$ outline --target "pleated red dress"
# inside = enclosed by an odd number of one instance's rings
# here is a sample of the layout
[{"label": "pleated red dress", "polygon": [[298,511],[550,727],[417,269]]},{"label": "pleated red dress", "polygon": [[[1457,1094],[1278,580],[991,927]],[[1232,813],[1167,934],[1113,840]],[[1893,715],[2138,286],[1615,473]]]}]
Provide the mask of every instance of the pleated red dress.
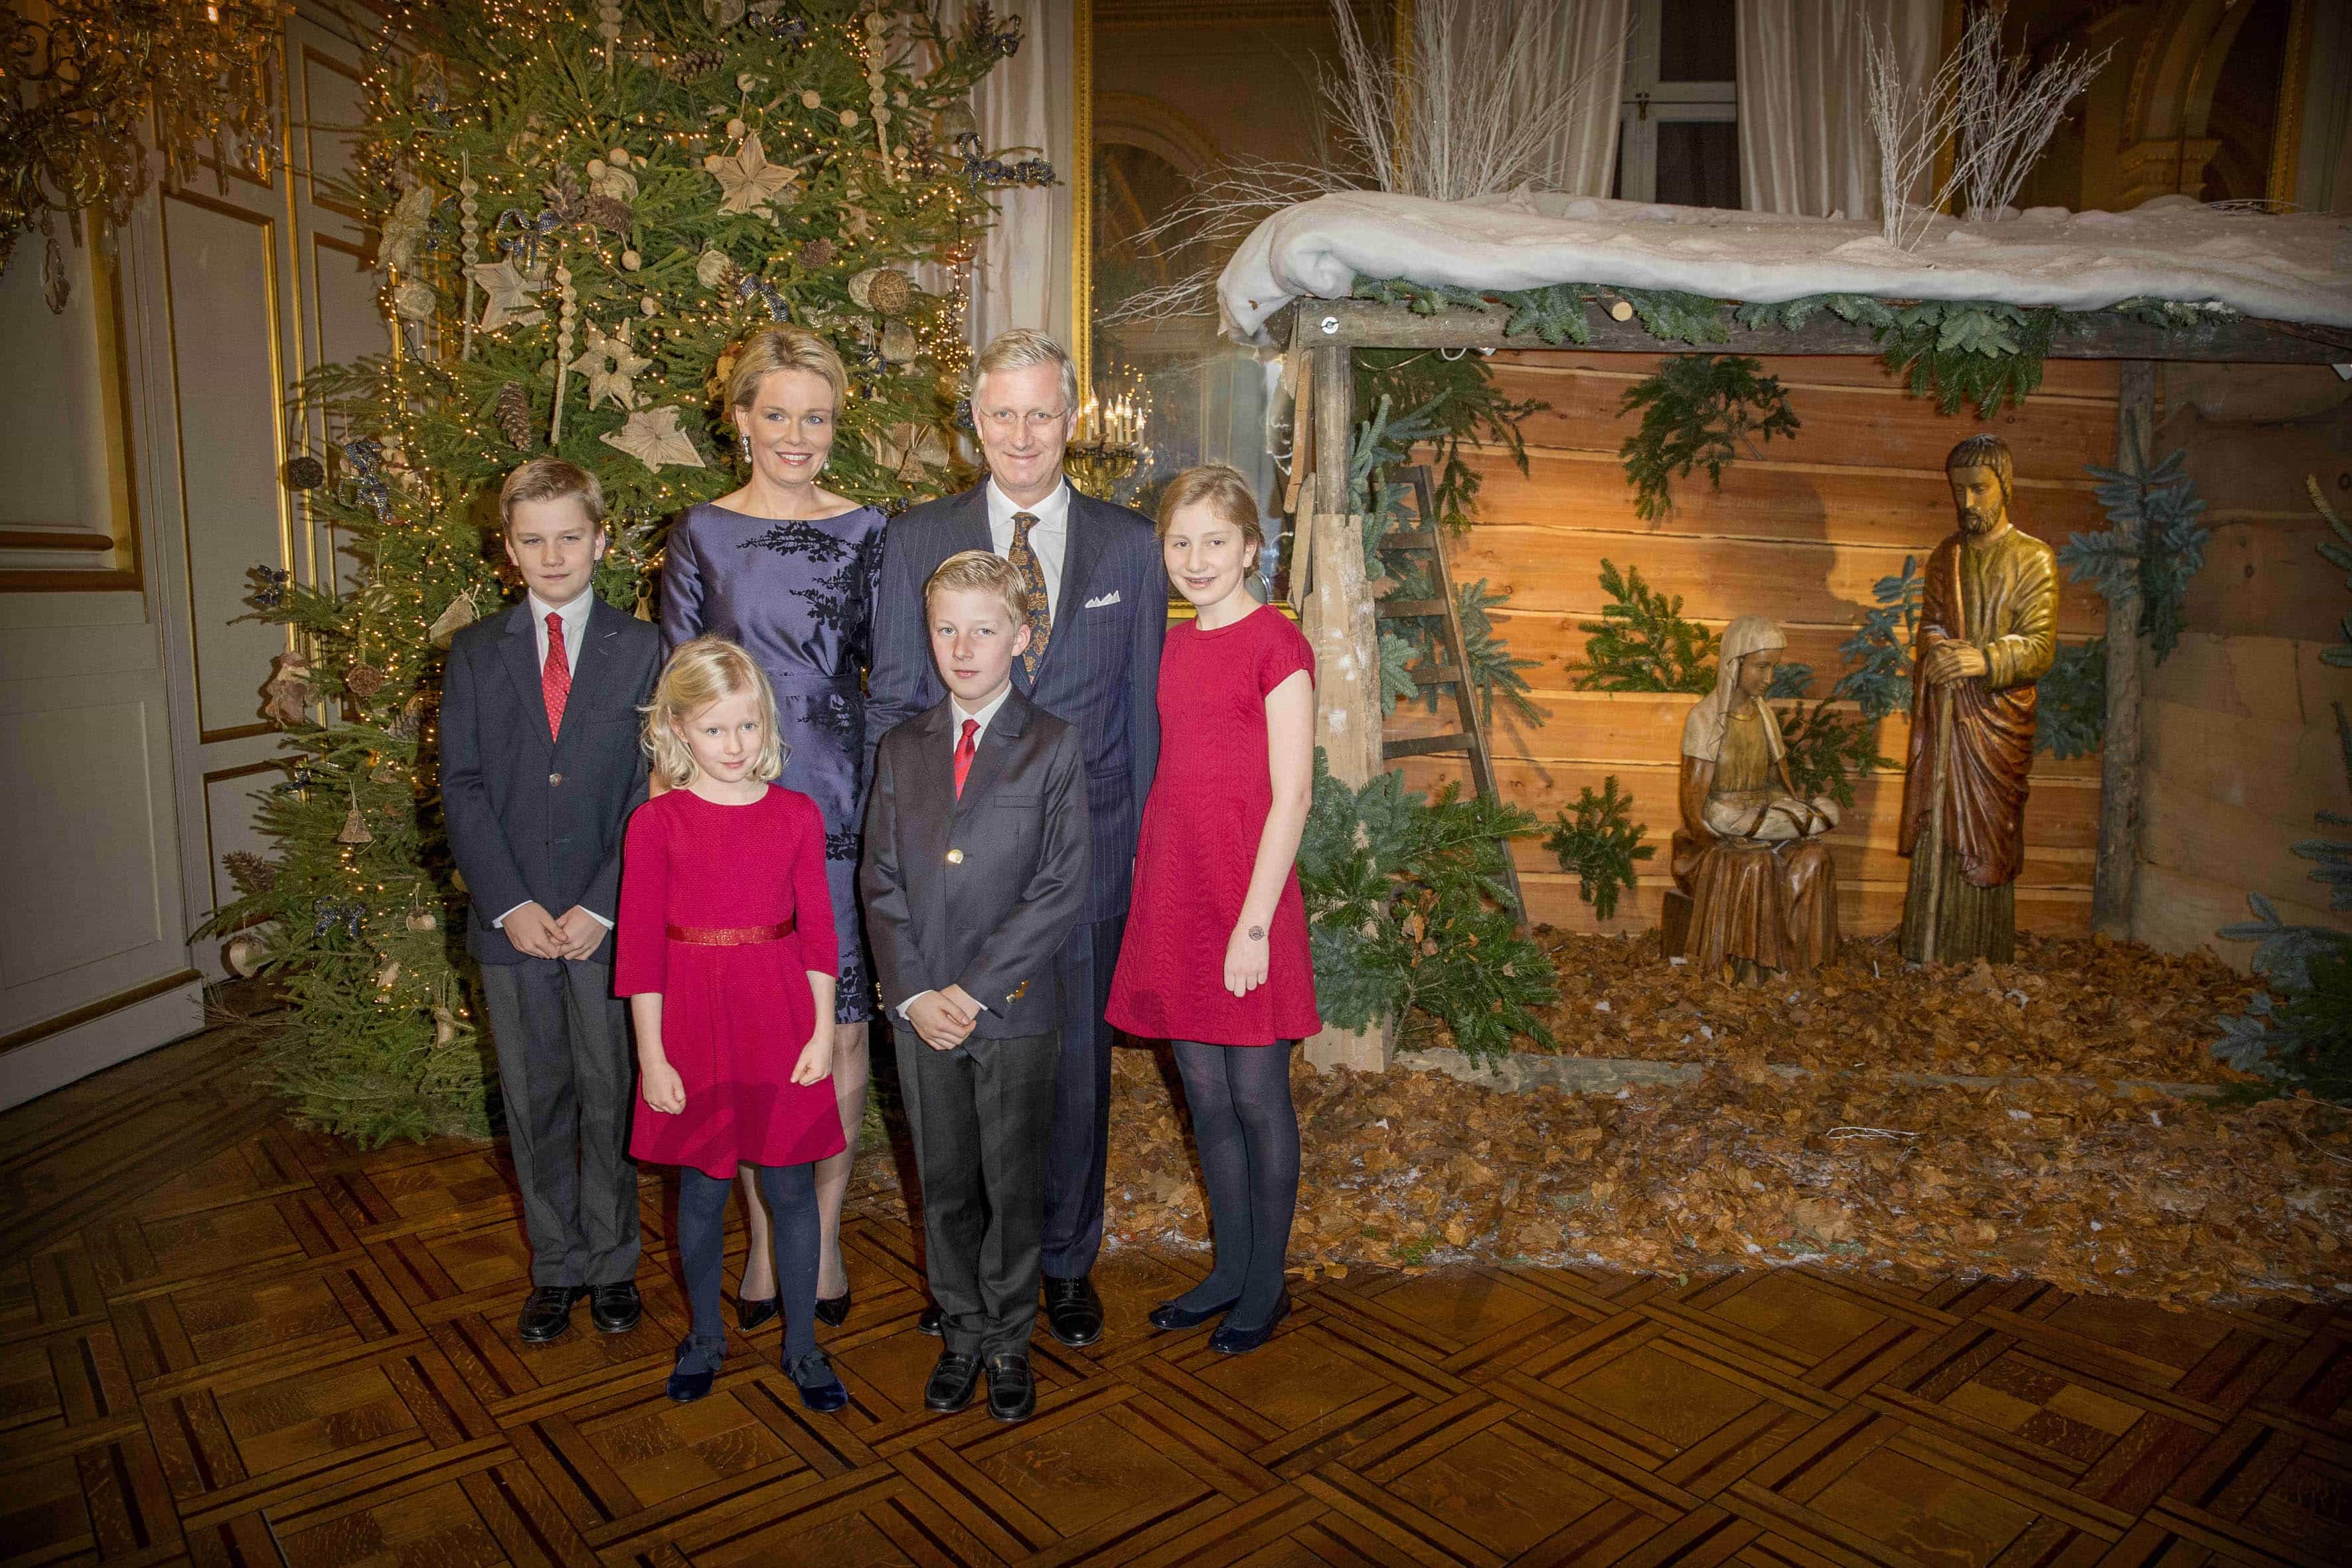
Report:
[{"label": "pleated red dress", "polygon": [[827,1157],[845,1148],[831,1078],[795,1086],[789,1078],[814,1028],[814,1000],[808,973],[836,973],[837,942],[826,874],[825,836],[820,811],[811,797],[771,784],[760,800],[742,805],[714,805],[688,789],[675,789],[639,806],[626,829],[616,939],[615,990],[618,994],[661,994],[663,1051],[685,1085],[686,1105],[677,1115],[656,1111],[637,1094],[630,1152],[640,1162],[695,1167],[710,1176],[731,1179],[739,1163],[791,1166]]},{"label": "pleated red dress", "polygon": [[1315,671],[1312,647],[1279,612],[1264,606],[1215,631],[1183,623],[1168,633],[1159,673],[1160,756],[1141,822],[1132,900],[1106,1018],[1136,1037],[1262,1047],[1313,1035],[1319,1027],[1306,918],[1295,868],[1287,876],[1269,927],[1269,978],[1244,997],[1234,997],[1222,983],[1227,943],[1244,905],[1272,794],[1265,697],[1292,673]]}]

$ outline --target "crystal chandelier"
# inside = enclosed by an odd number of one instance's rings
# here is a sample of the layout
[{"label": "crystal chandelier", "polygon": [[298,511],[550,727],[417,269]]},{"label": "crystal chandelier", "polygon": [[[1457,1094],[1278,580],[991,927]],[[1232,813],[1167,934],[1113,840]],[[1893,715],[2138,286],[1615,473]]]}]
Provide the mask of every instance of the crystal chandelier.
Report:
[{"label": "crystal chandelier", "polygon": [[171,180],[189,180],[205,146],[225,171],[233,151],[265,178],[277,137],[270,111],[275,58],[287,6],[266,0],[47,0],[37,20],[16,0],[0,0],[0,270],[5,269],[18,237],[37,227],[47,238],[45,292],[53,311],[66,306],[67,280],[54,224],[59,215],[79,244],[84,209],[96,210],[111,225],[123,224],[152,177],[142,132],[151,127]]}]

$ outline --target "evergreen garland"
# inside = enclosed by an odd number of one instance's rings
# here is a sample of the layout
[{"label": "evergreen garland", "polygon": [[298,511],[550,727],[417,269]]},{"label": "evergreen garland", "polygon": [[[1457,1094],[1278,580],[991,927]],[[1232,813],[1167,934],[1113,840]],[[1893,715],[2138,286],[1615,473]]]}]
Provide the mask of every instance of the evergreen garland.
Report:
[{"label": "evergreen garland", "polygon": [[1611,560],[1602,559],[1600,584],[1611,602],[1603,607],[1600,623],[1579,623],[1587,638],[1584,662],[1567,666],[1576,689],[1585,690],[1706,693],[1714,687],[1717,638],[1708,629],[1681,616],[1683,598],[1649,588],[1635,567],[1621,573]]},{"label": "evergreen garland", "polygon": [[1745,356],[1695,354],[1663,360],[1657,374],[1626,390],[1618,413],[1642,413],[1639,429],[1624,440],[1619,454],[1636,493],[1635,512],[1645,521],[1657,521],[1672,510],[1670,478],[1689,476],[1695,465],[1705,465],[1712,486],[1719,491],[1721,471],[1737,457],[1742,445],[1795,435],[1800,423],[1778,378],[1763,374],[1760,362]]},{"label": "evergreen garland", "polygon": [[1558,996],[1549,955],[1515,925],[1505,872],[1510,840],[1537,829],[1532,815],[1499,802],[1461,795],[1451,784],[1431,798],[1405,789],[1401,773],[1382,772],[1358,791],[1332,776],[1319,748],[1315,762],[1313,801],[1298,855],[1299,879],[1307,914],[1319,1011],[1328,1024],[1353,1030],[1398,1020],[1410,1041],[1416,1015],[1446,1027],[1464,1052],[1484,1061],[1507,1055],[1519,1035],[1552,1046],[1538,1011]]},{"label": "evergreen garland", "polygon": [[1544,842],[1564,871],[1579,876],[1580,896],[1603,921],[1613,917],[1622,894],[1636,883],[1636,862],[1654,858],[1654,847],[1643,842],[1647,829],[1631,820],[1631,796],[1621,794],[1615,775],[1606,775],[1600,794],[1584,785],[1575,804],[1573,817],[1565,810],[1557,813],[1555,825]]},{"label": "evergreen garland", "polygon": [[[354,545],[355,582],[341,595],[256,573],[256,613],[297,628],[300,655],[281,656],[271,695],[290,751],[289,780],[260,816],[275,858],[243,868],[237,899],[215,918],[285,984],[290,1004],[277,1041],[278,1080],[309,1121],[359,1141],[488,1131],[485,1055],[454,930],[465,903],[443,837],[436,782],[440,653],[456,629],[506,603],[494,541],[496,486],[521,457],[556,452],[601,480],[614,531],[596,587],[615,606],[639,606],[658,556],[657,521],[737,484],[722,458],[724,353],[750,326],[787,318],[830,336],[853,371],[826,484],[857,500],[894,505],[936,481],[902,455],[948,416],[961,345],[953,303],[900,285],[912,266],[957,254],[987,221],[989,184],[1050,179],[1049,170],[982,159],[973,138],[944,142],[971,88],[1018,40],[978,8],[964,31],[944,34],[927,10],[835,0],[751,7],[656,6],[631,11],[608,46],[593,4],[450,0],[402,15],[413,32],[371,72],[350,178],[327,192],[382,229],[398,276],[401,352],[321,369],[302,388],[340,444],[288,464],[287,479]],[[607,440],[633,423],[632,444],[664,460],[648,462]],[[519,314],[486,305],[493,284]]]}]

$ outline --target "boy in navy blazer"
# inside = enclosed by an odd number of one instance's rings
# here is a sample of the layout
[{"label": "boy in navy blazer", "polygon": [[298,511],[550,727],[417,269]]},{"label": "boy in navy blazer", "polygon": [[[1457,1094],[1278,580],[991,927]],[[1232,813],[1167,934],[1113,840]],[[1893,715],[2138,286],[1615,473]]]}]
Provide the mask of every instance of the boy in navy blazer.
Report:
[{"label": "boy in navy blazer", "polygon": [[[1089,1278],[1103,1235],[1112,1034],[1103,1016],[1126,923],[1141,811],[1159,758],[1158,668],[1167,628],[1167,580],[1151,522],[1129,509],[1077,492],[1063,477],[1063,458],[1077,418],[1075,368],[1066,353],[1045,333],[1016,328],[995,338],[975,359],[971,399],[990,478],[975,489],[910,509],[889,525],[876,605],[866,732],[875,737],[941,700],[924,621],[922,585],[940,563],[961,550],[992,551],[1013,566],[1029,592],[1030,642],[1011,668],[1013,689],[1076,729],[1086,752],[1094,869],[1087,899],[1060,957],[1060,1066],[1048,1161],[1043,1289],[1049,1330],[1064,1345],[1087,1346],[1101,1337],[1102,1306]],[[936,1332],[934,1311],[927,1310],[918,1326]]]},{"label": "boy in navy blazer", "polygon": [[621,847],[627,817],[646,795],[647,763],[639,748],[640,706],[650,700],[660,661],[656,628],[596,599],[593,574],[608,544],[601,489],[593,475],[562,459],[541,457],[516,468],[500,489],[504,550],[528,586],[526,602],[460,631],[449,649],[441,709],[442,787],[447,837],[469,898],[467,948],[479,964],[532,1258],[532,1286],[519,1324],[525,1342],[541,1343],[565,1333],[576,1301],[590,1298],[593,1321],[605,1332],[628,1332],[642,1312],[634,1276],[640,1251],[636,1173],[625,1152],[633,1080],[625,1006],[613,994],[611,930],[616,915]]},{"label": "boy in navy blazer", "polygon": [[985,550],[954,554],[932,574],[923,592],[931,647],[949,697],[881,739],[866,821],[861,887],[882,1000],[893,1017],[899,1079],[914,1140],[922,1190],[927,1270],[946,1343],[924,1394],[928,1408],[950,1413],[966,1406],[984,1369],[990,1414],[1002,1421],[1025,1420],[1036,1404],[1027,1352],[1038,1309],[1047,1137],[1054,1115],[1061,1010],[1060,953],[1087,900],[1091,841],[1086,757],[1076,731],[1014,689],[1010,667],[1031,644],[1027,591],[1013,565]]}]

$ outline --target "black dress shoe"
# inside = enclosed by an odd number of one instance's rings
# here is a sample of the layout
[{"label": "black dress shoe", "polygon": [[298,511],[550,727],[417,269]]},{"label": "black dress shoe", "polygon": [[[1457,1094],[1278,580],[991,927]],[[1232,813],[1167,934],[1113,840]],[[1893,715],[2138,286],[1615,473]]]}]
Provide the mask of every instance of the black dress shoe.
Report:
[{"label": "black dress shoe", "polygon": [[747,1299],[739,1295],[736,1305],[739,1328],[747,1334],[780,1316],[780,1295],[771,1297],[763,1300]]},{"label": "black dress shoe", "polygon": [[1227,1355],[1239,1355],[1254,1351],[1266,1342],[1281,1321],[1288,1315],[1292,1307],[1291,1299],[1286,1290],[1280,1297],[1272,1316],[1261,1326],[1255,1328],[1236,1328],[1229,1323],[1220,1328],[1210,1337],[1209,1345],[1212,1350]]},{"label": "black dress shoe", "polygon": [[839,1327],[845,1323],[850,1312],[853,1299],[851,1292],[845,1289],[839,1297],[831,1299],[818,1298],[814,1304],[814,1314],[818,1321],[831,1327]]},{"label": "black dress shoe", "polygon": [[964,1409],[972,1400],[982,1370],[980,1359],[976,1355],[960,1354],[950,1350],[943,1350],[925,1387],[924,1403],[928,1409],[942,1413],[953,1413]]},{"label": "black dress shoe", "polygon": [[1003,1352],[987,1359],[988,1412],[995,1419],[1007,1423],[1025,1420],[1034,1414],[1036,1403],[1035,1384],[1027,1356],[1013,1352]]},{"label": "black dress shoe", "polygon": [[848,1403],[848,1393],[833,1370],[823,1350],[814,1350],[802,1356],[783,1363],[783,1369],[797,1387],[804,1408],[814,1413],[832,1413],[845,1408]]},{"label": "black dress shoe", "polygon": [[1072,1279],[1043,1278],[1043,1291],[1049,1331],[1062,1344],[1075,1349],[1090,1345],[1101,1338],[1104,1324],[1102,1304],[1087,1275]]},{"label": "black dress shoe", "polygon": [[694,1402],[704,1397],[710,1392],[723,1358],[723,1344],[716,1351],[698,1348],[692,1338],[679,1342],[673,1372],[667,1380],[667,1394],[672,1401],[682,1404]]},{"label": "black dress shoe", "polygon": [[928,1303],[919,1316],[917,1329],[919,1333],[935,1338],[943,1337],[943,1312],[936,1303]]},{"label": "black dress shoe", "polygon": [[1187,1308],[1173,1300],[1161,1303],[1150,1313],[1149,1321],[1154,1329],[1163,1331],[1177,1331],[1192,1329],[1230,1311],[1238,1302],[1236,1298],[1215,1306],[1196,1310]]},{"label": "black dress shoe", "polygon": [[590,1292],[586,1286],[543,1286],[533,1289],[521,1311],[518,1331],[523,1342],[532,1344],[545,1343],[559,1338],[570,1330],[572,1306]]},{"label": "black dress shoe", "polygon": [[594,1287],[589,1291],[592,1321],[598,1331],[611,1334],[627,1333],[636,1327],[642,1316],[642,1300],[634,1281],[626,1280]]}]

